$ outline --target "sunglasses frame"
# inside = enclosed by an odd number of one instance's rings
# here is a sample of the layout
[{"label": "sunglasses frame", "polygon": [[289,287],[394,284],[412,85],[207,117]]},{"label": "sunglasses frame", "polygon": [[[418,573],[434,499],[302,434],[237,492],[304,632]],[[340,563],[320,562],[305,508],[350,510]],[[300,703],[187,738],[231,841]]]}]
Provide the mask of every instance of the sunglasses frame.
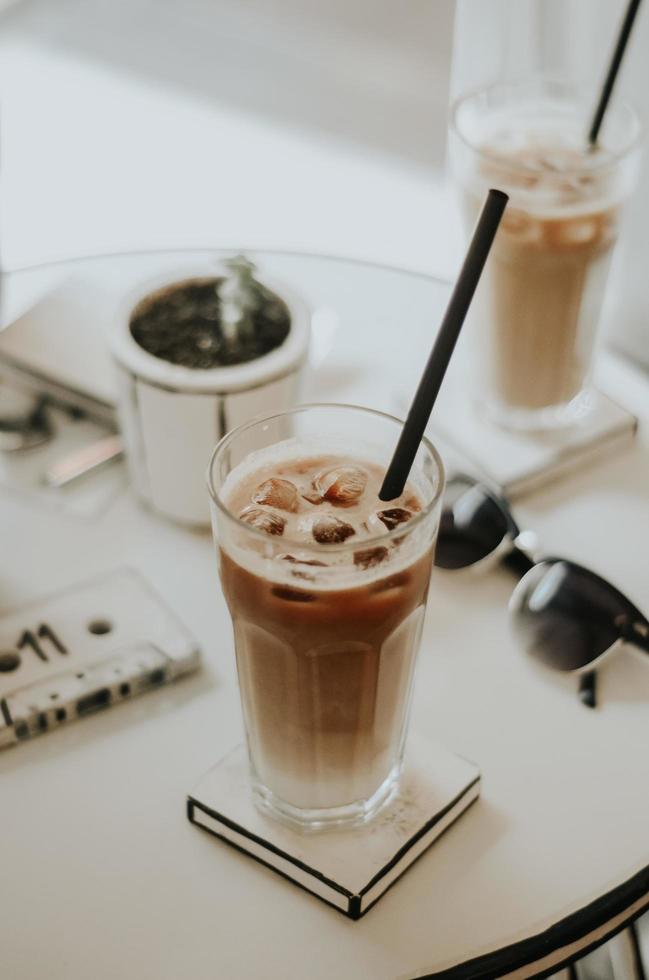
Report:
[{"label": "sunglasses frame", "polygon": [[485,556],[469,564],[460,566],[454,568],[436,564],[436,568],[443,572],[457,576],[478,573],[493,567],[515,552],[521,552],[531,563],[536,564],[540,558],[538,551],[539,546],[537,536],[534,531],[520,529],[511,512],[508,501],[498,490],[483,479],[474,478],[461,472],[456,472],[447,478],[446,488],[455,483],[466,483],[468,489],[480,489],[498,509],[507,522],[507,529],[498,545]]},{"label": "sunglasses frame", "polygon": [[[535,563],[534,568],[541,564],[555,565],[560,562],[576,567],[597,579],[633,609],[641,619],[637,621],[628,621],[625,616],[623,622],[618,622],[619,616],[612,624],[620,630],[620,634],[609,647],[582,666],[568,670],[563,670],[543,664],[548,670],[568,676],[577,676],[586,674],[596,669],[606,659],[622,650],[626,650],[646,656],[649,651],[649,624],[644,615],[617,587],[589,569],[568,559],[555,556],[546,556]],[[518,593],[524,589],[527,571],[517,583],[508,601],[508,613],[513,616],[519,611],[516,605]]]},{"label": "sunglasses frame", "polygon": [[[438,565],[436,567],[445,573],[456,574],[461,573],[468,574],[477,573],[504,561],[510,556],[519,558],[519,564],[529,563],[529,568],[519,570],[519,579],[508,602],[509,615],[516,615],[515,601],[528,573],[544,562],[554,563],[562,561],[574,565],[569,559],[540,555],[537,534],[528,530],[521,531],[513,515],[508,501],[497,487],[490,486],[488,482],[458,471],[448,478],[447,487],[453,483],[466,484],[467,489],[480,489],[498,509],[506,521],[507,529],[498,545],[484,557],[467,565],[451,568]],[[617,588],[597,574],[582,566],[577,566],[588,574],[596,577],[634,609],[641,619],[637,621],[613,624],[626,627],[608,648],[592,660],[580,667],[562,671],[545,664],[541,664],[552,672],[584,677],[590,674],[592,678],[597,667],[606,659],[624,649],[646,655],[649,651],[649,620]]]}]

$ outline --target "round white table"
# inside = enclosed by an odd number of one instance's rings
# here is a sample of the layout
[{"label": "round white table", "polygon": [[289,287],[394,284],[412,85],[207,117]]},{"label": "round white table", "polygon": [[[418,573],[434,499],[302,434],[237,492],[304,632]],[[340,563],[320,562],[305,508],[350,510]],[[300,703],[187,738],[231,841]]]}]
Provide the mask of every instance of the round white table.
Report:
[{"label": "round white table", "polygon": [[[483,774],[482,797],[403,877],[362,920],[354,923],[251,860],[192,828],[185,816],[185,796],[202,773],[242,737],[231,633],[209,534],[190,533],[154,517],[126,491],[92,523],[45,508],[30,497],[2,490],[0,495],[1,601],[2,611],[125,563],[139,569],[197,636],[203,650],[203,669],[188,679],[1,753],[0,936],[2,975],[13,980],[140,980],[294,978],[526,977],[548,975],[649,908],[649,665],[630,653],[611,659],[599,672],[599,708],[589,711],[577,701],[575,680],[533,670],[509,634],[506,607],[513,582],[503,568],[476,576],[434,574],[414,698],[412,728],[479,763]],[[316,310],[315,370],[308,386],[309,400],[347,400],[392,409],[399,390],[416,378],[429,348],[449,287],[424,276],[331,258],[256,252],[263,270],[295,285]],[[649,448],[644,425],[634,446],[516,503],[520,524],[536,529],[547,552],[576,559],[611,579],[645,611],[649,608],[646,555],[649,538]],[[59,276],[93,277],[115,299],[141,277],[208,261],[206,252],[93,258],[5,275],[5,301],[17,308]],[[600,385],[649,424],[649,383],[632,368],[606,354],[599,366]]]}]

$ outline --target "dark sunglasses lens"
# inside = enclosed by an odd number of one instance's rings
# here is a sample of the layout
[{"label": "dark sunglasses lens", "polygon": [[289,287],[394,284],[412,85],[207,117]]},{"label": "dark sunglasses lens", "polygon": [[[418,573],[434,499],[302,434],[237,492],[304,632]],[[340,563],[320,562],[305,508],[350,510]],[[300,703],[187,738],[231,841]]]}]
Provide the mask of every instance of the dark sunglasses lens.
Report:
[{"label": "dark sunglasses lens", "polygon": [[510,606],[514,631],[528,653],[548,666],[563,671],[570,671],[585,667],[604,653],[620,636],[620,623],[629,616],[632,606],[615,588],[595,574],[571,562],[560,560],[547,560],[536,565],[521,579],[513,593]]},{"label": "dark sunglasses lens", "polygon": [[449,569],[465,568],[483,559],[496,550],[509,530],[509,523],[505,513],[485,488],[467,480],[456,479],[449,481],[445,494],[437,543],[435,563],[438,567]]}]

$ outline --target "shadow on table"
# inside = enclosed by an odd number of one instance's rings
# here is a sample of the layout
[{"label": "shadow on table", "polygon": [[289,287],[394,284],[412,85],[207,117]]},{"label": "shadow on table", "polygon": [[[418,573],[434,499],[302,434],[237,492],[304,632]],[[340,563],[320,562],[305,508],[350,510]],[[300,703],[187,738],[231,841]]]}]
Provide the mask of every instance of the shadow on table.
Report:
[{"label": "shadow on table", "polygon": [[599,671],[599,703],[604,709],[607,703],[644,703],[649,707],[649,658],[646,653],[636,652],[629,649],[624,649],[611,657]]},{"label": "shadow on table", "polygon": [[[597,709],[605,709],[607,704],[620,703],[645,703],[649,706],[649,659],[645,653],[635,651],[627,647],[615,652],[597,668]],[[543,687],[549,693],[555,694],[562,689],[566,697],[574,700],[575,710],[591,711],[580,704],[578,696],[579,675],[554,671],[537,663],[531,658],[527,658],[527,667],[539,689],[539,698],[544,694]]]},{"label": "shadow on table", "polygon": [[[417,933],[423,928],[430,928],[430,918],[435,902],[447,908],[453,900],[452,894],[440,887],[440,882],[460,881],[473,873],[476,867],[507,831],[510,824],[505,814],[488,799],[481,797],[413,864],[360,923],[371,923],[373,938],[378,942],[381,937],[393,936],[400,946],[407,942],[409,933]],[[382,930],[380,921],[382,914],[391,925]]]},{"label": "shadow on table", "polygon": [[361,392],[366,386],[366,374],[361,365],[345,365],[338,362],[329,363],[325,362],[311,379],[313,399],[330,402],[336,400],[339,395],[346,399],[354,398],[353,393],[360,386]]},{"label": "shadow on table", "polygon": [[566,477],[544,487],[535,493],[533,500],[534,509],[548,513],[567,503],[578,494],[582,495],[584,491],[584,477],[588,477],[590,493],[600,495],[612,494],[647,501],[647,475],[649,471],[649,447],[637,441],[632,447],[620,450],[580,469],[572,476]]}]

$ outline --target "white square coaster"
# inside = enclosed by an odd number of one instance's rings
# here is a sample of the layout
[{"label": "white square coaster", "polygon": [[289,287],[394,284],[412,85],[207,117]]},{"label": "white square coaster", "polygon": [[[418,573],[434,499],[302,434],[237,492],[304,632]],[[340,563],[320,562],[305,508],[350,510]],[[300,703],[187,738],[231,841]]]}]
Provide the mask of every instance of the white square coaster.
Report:
[{"label": "white square coaster", "polygon": [[188,816],[189,820],[279,873],[355,920],[360,918],[425,850],[477,799],[480,789],[480,774],[476,766],[439,746],[414,735],[410,738],[399,792],[369,824],[351,829],[333,829],[315,833],[302,833],[260,812],[253,803],[250,789],[246,749],[240,745],[205,774],[188,798]]},{"label": "white square coaster", "polygon": [[[448,471],[459,470],[469,475],[485,477],[512,498],[534,490],[632,443],[637,430],[638,419],[600,391],[592,391],[592,409],[580,421],[569,427],[539,432],[522,432],[504,429],[496,425],[483,413],[477,411],[465,387],[453,376],[442,390],[426,433],[442,453]],[[394,411],[402,415],[407,409],[404,399],[400,397]]]}]

